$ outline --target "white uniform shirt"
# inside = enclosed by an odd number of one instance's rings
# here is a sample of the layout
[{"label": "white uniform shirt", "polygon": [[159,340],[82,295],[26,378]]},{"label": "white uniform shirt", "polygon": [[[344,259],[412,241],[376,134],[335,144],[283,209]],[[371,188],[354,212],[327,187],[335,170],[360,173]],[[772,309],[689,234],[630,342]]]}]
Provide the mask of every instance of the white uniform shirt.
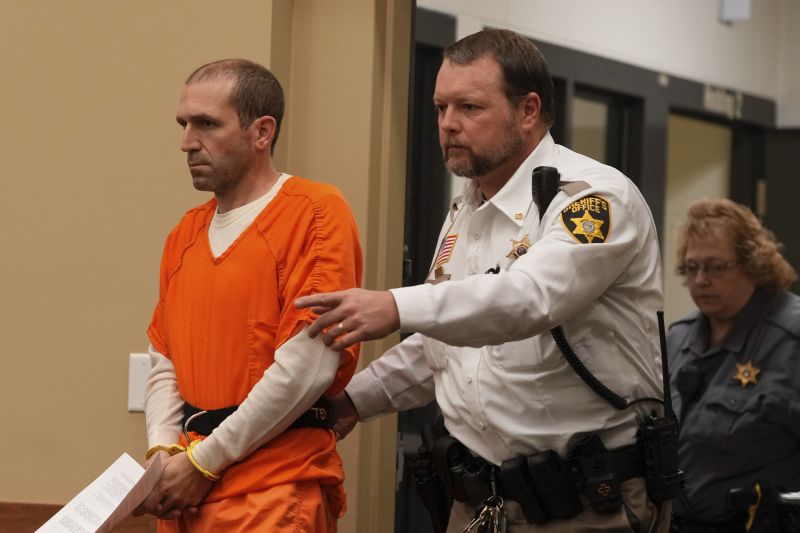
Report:
[{"label": "white uniform shirt", "polygon": [[[463,203],[444,221],[435,262],[451,280],[392,290],[399,310],[402,331],[417,332],[359,373],[347,388],[363,420],[430,402],[434,391],[448,430],[473,452],[496,464],[516,455],[552,449],[564,454],[574,437],[596,431],[609,449],[633,443],[638,416],[658,406],[645,402],[620,412],[595,394],[572,370],[550,336],[549,329],[562,324],[567,339],[588,369],[607,387],[629,401],[644,397],[661,397],[661,379],[656,311],[662,307],[662,281],[657,233],[649,209],[635,185],[618,171],[556,144],[548,134],[497,194],[482,203],[479,189],[470,181]],[[584,181],[589,187],[571,196],[562,191],[553,199],[540,224],[538,209],[531,199],[531,173],[538,166],[556,166],[563,181]],[[533,244],[519,259],[507,257],[514,242],[526,238]],[[499,263],[500,274],[484,274]]]}]

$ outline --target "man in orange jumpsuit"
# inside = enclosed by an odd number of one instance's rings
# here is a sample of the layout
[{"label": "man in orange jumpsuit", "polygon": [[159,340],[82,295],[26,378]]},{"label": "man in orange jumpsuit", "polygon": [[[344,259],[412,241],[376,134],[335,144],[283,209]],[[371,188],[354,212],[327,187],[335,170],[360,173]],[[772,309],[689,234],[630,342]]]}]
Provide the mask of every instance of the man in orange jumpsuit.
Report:
[{"label": "man in orange jumpsuit", "polygon": [[356,227],[348,205],[335,188],[276,171],[272,157],[284,110],[283,89],[266,67],[237,58],[202,65],[188,79],[181,94],[176,119],[183,130],[181,149],[185,153],[195,189],[214,192],[212,200],[187,212],[167,238],[161,263],[159,299],[148,332],[152,365],[145,401],[150,461],[158,454],[165,466],[157,486],[136,512],[159,516],[159,531],[225,532],[266,531],[332,532],[345,509],[342,466],[328,422],[324,398],[342,391],[357,365],[357,349],[334,351],[302,332],[315,319],[310,311],[297,309],[292,303],[299,296],[356,287],[361,280],[361,254]]}]

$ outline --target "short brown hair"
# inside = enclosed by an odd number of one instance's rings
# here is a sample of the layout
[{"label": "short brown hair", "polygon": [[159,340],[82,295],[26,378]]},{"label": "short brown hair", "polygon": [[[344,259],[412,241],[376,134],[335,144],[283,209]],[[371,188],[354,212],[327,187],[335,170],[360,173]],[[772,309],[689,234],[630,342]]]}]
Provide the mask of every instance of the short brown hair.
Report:
[{"label": "short brown hair", "polygon": [[504,78],[505,86],[504,91],[510,103],[516,104],[527,94],[534,92],[538,94],[542,103],[541,115],[545,123],[550,127],[554,123],[555,117],[554,86],[549,67],[544,57],[531,40],[511,30],[499,29],[487,29],[468,36],[449,46],[444,53],[444,59],[456,65],[466,65],[488,54],[499,63]]},{"label": "short brown hair", "polygon": [[186,84],[214,79],[234,79],[234,84],[230,98],[230,103],[237,113],[242,128],[246,128],[251,125],[254,120],[263,116],[272,116],[276,122],[276,130],[272,142],[270,151],[274,154],[274,148],[279,134],[285,107],[285,103],[283,90],[278,80],[266,67],[251,61],[243,59],[225,59],[203,65],[194,71],[186,80]]},{"label": "short brown hair", "polygon": [[678,269],[684,263],[689,238],[705,236],[716,230],[722,229],[730,235],[733,241],[738,263],[742,269],[756,286],[774,289],[787,289],[797,278],[797,273],[781,254],[783,247],[776,239],[773,233],[766,228],[762,224],[749,208],[724,198],[695,200],[689,207],[687,220],[678,230]]}]

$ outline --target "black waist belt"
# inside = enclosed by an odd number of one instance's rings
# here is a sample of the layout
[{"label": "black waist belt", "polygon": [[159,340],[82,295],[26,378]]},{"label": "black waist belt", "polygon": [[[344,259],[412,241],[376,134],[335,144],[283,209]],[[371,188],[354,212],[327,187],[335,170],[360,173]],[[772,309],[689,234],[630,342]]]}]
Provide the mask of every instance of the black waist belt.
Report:
[{"label": "black waist belt", "polygon": [[[308,427],[324,429],[332,429],[332,423],[331,408],[330,401],[322,396],[313,406],[290,425],[289,429]],[[201,435],[207,436],[229,416],[235,412],[239,405],[218,409],[208,410],[203,414],[191,420],[187,430],[196,432]],[[205,410],[185,402],[183,409],[183,425],[192,416]]]}]

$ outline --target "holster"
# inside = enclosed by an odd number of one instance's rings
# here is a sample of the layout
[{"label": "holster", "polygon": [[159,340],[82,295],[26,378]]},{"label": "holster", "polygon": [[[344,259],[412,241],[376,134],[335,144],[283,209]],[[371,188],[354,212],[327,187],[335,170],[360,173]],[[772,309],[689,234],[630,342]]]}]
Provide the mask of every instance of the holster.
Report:
[{"label": "holster", "polygon": [[433,457],[436,470],[442,481],[449,496],[459,501],[468,501],[464,491],[463,478],[466,460],[466,456],[470,454],[465,447],[456,439],[448,435],[444,435],[435,441],[433,449]]},{"label": "holster", "polygon": [[434,533],[445,533],[448,525],[450,512],[452,505],[452,491],[448,492],[437,469],[434,459],[433,449],[436,441],[445,434],[443,424],[427,425],[422,429],[422,438],[423,442],[418,449],[412,465],[412,472],[415,482],[417,493],[430,516]]}]

